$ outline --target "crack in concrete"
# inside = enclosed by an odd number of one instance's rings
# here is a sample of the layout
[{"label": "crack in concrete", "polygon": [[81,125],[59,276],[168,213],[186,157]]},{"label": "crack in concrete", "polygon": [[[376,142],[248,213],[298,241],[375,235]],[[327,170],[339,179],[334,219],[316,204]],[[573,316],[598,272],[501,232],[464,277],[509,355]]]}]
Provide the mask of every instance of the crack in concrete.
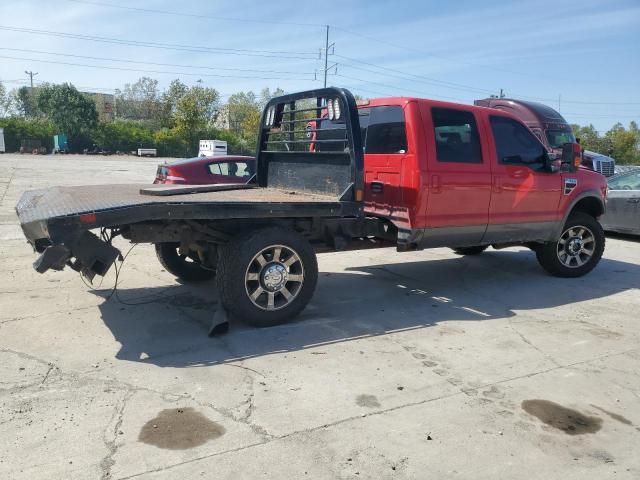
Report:
[{"label": "crack in concrete", "polygon": [[539,353],[547,360],[549,361],[557,367],[561,366],[556,360],[538,347],[532,342],[514,326],[509,318],[508,323],[509,328],[520,337],[522,341],[534,349]]},{"label": "crack in concrete", "polygon": [[49,376],[52,371],[53,370],[57,368],[52,364],[49,364],[49,368],[45,374],[41,382],[40,381],[40,385],[42,385],[47,381]]},{"label": "crack in concrete", "polygon": [[[103,439],[105,446],[107,449],[107,454],[100,463],[100,467],[103,471],[101,478],[103,480],[109,480],[111,477],[111,470],[115,463],[115,456],[119,447],[117,444],[120,428],[123,422],[123,415],[127,403],[134,393],[133,391],[127,391],[123,397],[119,405],[114,410],[114,412],[104,433],[103,434]],[[107,437],[108,428],[117,417],[113,430],[113,439],[109,440]]]},{"label": "crack in concrete", "polygon": [[0,207],[3,203],[5,198],[13,179],[15,174],[15,168],[11,168],[11,172],[5,188],[3,193],[0,199]]}]

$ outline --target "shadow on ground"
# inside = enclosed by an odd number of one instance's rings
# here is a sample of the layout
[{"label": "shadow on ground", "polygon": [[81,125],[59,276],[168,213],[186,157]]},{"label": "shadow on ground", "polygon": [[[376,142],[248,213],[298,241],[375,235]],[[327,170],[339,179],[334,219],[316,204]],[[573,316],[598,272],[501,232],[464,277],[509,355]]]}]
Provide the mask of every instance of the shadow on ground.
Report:
[{"label": "shadow on ground", "polygon": [[146,362],[163,367],[192,367],[209,365],[281,352],[292,351],[369,336],[383,335],[392,331],[422,328],[449,321],[490,321],[497,318],[517,317],[517,311],[551,308],[606,297],[639,286],[640,265],[606,259],[589,275],[576,279],[560,279],[544,274],[530,251],[518,251],[488,251],[479,256],[426,261],[354,267],[338,273],[321,273],[315,297],[297,321],[281,326],[264,329],[257,329],[232,321],[230,333],[218,338],[208,339],[207,332],[217,305],[214,283],[192,286],[176,284],[161,288],[121,290],[118,295],[126,303],[142,303],[137,305],[123,304],[113,298],[100,305],[103,320],[121,346],[116,357],[121,360]]}]

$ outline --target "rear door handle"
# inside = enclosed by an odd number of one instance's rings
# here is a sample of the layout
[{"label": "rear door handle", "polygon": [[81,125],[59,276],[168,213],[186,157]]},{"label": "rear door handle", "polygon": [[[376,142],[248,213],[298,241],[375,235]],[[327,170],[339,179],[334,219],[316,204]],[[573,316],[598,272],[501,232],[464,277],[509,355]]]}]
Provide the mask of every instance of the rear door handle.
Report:
[{"label": "rear door handle", "polygon": [[499,193],[502,191],[501,184],[501,180],[499,176],[494,176],[493,179],[493,189],[495,193]]},{"label": "rear door handle", "polygon": [[376,181],[372,181],[370,184],[370,188],[372,193],[383,193],[383,189],[384,185],[382,182]]},{"label": "rear door handle", "polygon": [[511,171],[510,174],[511,177],[517,179],[525,178],[528,174],[527,170],[523,168],[519,168],[521,169],[516,169]]},{"label": "rear door handle", "polygon": [[438,175],[432,175],[431,180],[431,186],[433,193],[441,193],[440,176]]},{"label": "rear door handle", "polygon": [[640,198],[630,198],[626,201],[629,203],[631,203],[635,204],[640,203]]}]

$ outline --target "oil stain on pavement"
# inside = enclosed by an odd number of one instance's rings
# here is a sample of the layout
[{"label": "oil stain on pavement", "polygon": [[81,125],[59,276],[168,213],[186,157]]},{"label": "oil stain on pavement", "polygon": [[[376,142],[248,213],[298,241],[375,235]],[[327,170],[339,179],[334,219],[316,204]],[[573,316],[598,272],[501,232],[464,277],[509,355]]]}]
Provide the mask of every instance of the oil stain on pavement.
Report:
[{"label": "oil stain on pavement", "polygon": [[372,408],[379,408],[381,405],[376,396],[367,394],[361,394],[356,397],[356,403],[358,406]]},{"label": "oil stain on pavement", "polygon": [[560,430],[569,435],[577,435],[590,433],[594,433],[600,430],[602,426],[602,421],[599,417],[589,416],[547,400],[534,399],[522,401],[522,408],[531,415],[536,417],[544,423]]},{"label": "oil stain on pavement", "polygon": [[224,427],[210,420],[205,416],[191,408],[164,409],[154,418],[150,420],[142,427],[138,439],[141,442],[152,445],[162,449],[179,450],[188,449],[202,445],[208,441],[222,436],[226,431]]}]

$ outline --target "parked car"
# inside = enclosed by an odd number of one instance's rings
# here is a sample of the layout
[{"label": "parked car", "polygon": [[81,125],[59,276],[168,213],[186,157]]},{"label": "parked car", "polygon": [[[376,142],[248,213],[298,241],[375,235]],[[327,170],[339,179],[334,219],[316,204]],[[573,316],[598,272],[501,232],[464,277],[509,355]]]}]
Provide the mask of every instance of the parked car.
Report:
[{"label": "parked car", "polygon": [[607,200],[606,214],[600,220],[604,229],[608,231],[640,235],[640,168],[636,168],[614,176],[608,179],[609,194]]},{"label": "parked car", "polygon": [[197,185],[231,183],[245,183],[255,174],[255,158],[247,156],[219,156],[215,157],[199,157],[188,159],[182,159],[158,165],[154,184],[186,184]]}]

